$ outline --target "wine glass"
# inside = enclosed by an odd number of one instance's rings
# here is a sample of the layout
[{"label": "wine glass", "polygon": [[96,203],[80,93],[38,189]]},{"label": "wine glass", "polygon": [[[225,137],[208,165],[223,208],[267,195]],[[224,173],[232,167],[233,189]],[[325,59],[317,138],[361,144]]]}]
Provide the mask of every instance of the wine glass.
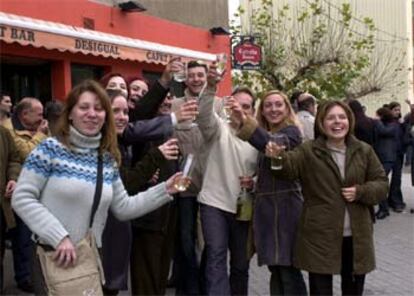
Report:
[{"label": "wine glass", "polygon": [[178,82],[184,82],[187,78],[187,67],[185,63],[183,62],[181,62],[182,66],[180,70],[181,71],[174,72],[173,75],[174,80]]},{"label": "wine glass", "polygon": [[227,60],[227,55],[225,53],[221,53],[216,55],[217,68],[217,72],[221,77],[224,72],[226,68]]},{"label": "wine glass", "polygon": [[[287,151],[289,148],[289,140],[286,134],[277,133],[275,134],[271,134],[269,140],[271,143],[275,143],[279,146],[283,146]],[[282,157],[278,155],[277,156],[273,156],[271,159],[271,169],[274,170],[280,170],[283,168],[282,161]]]},{"label": "wine glass", "polygon": [[194,154],[189,153],[186,157],[185,156],[181,164],[181,169],[183,173],[180,177],[176,178],[174,185],[174,186],[177,190],[181,192],[186,191],[190,183],[189,180],[193,170],[194,166]]},{"label": "wine glass", "polygon": [[223,119],[228,123],[231,123],[231,118],[232,110],[231,108],[228,104],[228,99],[232,97],[230,96],[223,96],[222,99],[222,113],[224,117]]}]

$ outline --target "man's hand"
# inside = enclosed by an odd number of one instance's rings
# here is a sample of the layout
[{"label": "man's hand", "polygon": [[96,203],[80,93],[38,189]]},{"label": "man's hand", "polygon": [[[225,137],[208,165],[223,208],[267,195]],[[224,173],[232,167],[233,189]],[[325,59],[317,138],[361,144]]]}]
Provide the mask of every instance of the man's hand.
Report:
[{"label": "man's hand", "polygon": [[49,122],[45,119],[44,118],[37,129],[37,132],[39,132],[43,133],[47,135],[49,131],[48,123]]},{"label": "man's hand", "polygon": [[179,123],[191,120],[194,120],[195,118],[198,114],[198,105],[196,100],[192,99],[181,105],[179,109],[175,111],[175,115],[177,120]]},{"label": "man's hand", "polygon": [[231,96],[227,98],[226,99],[224,103],[226,105],[225,108],[227,107],[231,109],[231,121],[233,125],[234,125],[240,129],[242,126],[247,117],[241,106],[237,100],[233,97]]},{"label": "man's hand", "polygon": [[215,87],[217,83],[219,83],[221,80],[225,72],[224,72],[220,75],[217,70],[217,63],[215,62],[213,62],[209,67],[207,75],[207,85],[210,87]]},{"label": "man's hand", "polygon": [[185,65],[184,63],[179,60],[182,58],[176,57],[174,58],[172,58],[166,66],[162,75],[160,79],[160,83],[164,86],[167,86],[173,78],[173,74],[182,70]]},{"label": "man's hand", "polygon": [[177,139],[173,138],[171,139],[170,139],[158,147],[158,148],[161,152],[166,160],[174,160],[178,159],[179,152],[178,141]]},{"label": "man's hand", "polygon": [[7,184],[5,190],[5,195],[3,195],[7,198],[11,198],[12,194],[14,191],[16,187],[16,181],[14,180],[9,180]]}]

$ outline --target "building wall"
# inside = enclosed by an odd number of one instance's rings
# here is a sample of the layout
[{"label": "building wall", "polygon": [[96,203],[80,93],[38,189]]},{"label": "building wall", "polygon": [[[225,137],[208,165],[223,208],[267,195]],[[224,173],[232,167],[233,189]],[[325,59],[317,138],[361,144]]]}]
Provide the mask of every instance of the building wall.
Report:
[{"label": "building wall", "polygon": [[[121,12],[120,9],[90,0],[1,0],[0,11],[8,13],[80,27],[83,27],[85,17],[94,21],[94,30],[162,44],[210,53],[230,52],[229,36],[212,36],[208,30],[173,22],[153,16],[140,13],[129,13]],[[1,55],[30,57],[52,61],[52,97],[63,98],[71,88],[70,77],[70,66],[72,62],[77,63],[103,66],[107,71],[119,72],[129,76],[136,75],[144,70],[162,72],[163,67],[155,64],[126,61],[110,58],[96,57],[88,55],[50,50],[0,42],[1,48]],[[229,92],[231,88],[231,76],[227,74],[220,88],[220,92]]]},{"label": "building wall", "polygon": [[[206,29],[219,26],[228,28],[228,0],[138,0],[138,2],[144,6],[148,10],[144,13],[166,19],[171,21],[178,22]],[[93,1],[101,1],[109,5],[114,5],[115,0],[90,0]]]},{"label": "building wall", "polygon": [[[375,33],[377,51],[392,51],[394,56],[405,55],[404,64],[405,72],[401,74],[401,79],[402,85],[393,89],[391,94],[389,91],[377,93],[365,97],[360,100],[367,106],[370,115],[384,103],[394,100],[400,101],[407,112],[408,108],[404,102],[407,98],[413,101],[413,31],[412,8],[412,0],[340,0],[319,0],[324,6],[331,4],[331,8],[330,12],[334,18],[336,10],[333,6],[340,7],[342,3],[350,3],[352,8],[353,16],[361,19],[365,17],[369,17],[373,19],[375,25],[378,29]],[[249,20],[253,10],[260,5],[261,0],[241,0],[240,2],[242,7],[246,8],[247,12],[241,21],[244,31],[249,33],[252,29]],[[273,0],[275,15],[277,9],[285,5],[289,5],[291,14],[295,14],[298,8],[306,6],[311,0]]]}]

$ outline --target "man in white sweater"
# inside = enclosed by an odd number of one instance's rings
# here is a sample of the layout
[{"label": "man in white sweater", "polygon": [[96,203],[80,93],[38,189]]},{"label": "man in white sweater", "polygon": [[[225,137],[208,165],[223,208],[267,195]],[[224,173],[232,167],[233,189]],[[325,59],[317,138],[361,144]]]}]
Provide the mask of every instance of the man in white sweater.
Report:
[{"label": "man in white sweater", "polygon": [[[237,199],[240,191],[239,176],[253,176],[256,166],[257,152],[250,144],[241,140],[237,137],[235,127],[218,116],[214,111],[214,98],[216,90],[216,74],[214,64],[209,71],[208,80],[208,85],[199,103],[199,114],[196,120],[205,142],[205,149],[209,151],[206,163],[202,187],[199,197],[202,228],[205,242],[206,267],[205,271],[207,295],[247,295],[248,289],[248,279],[249,259],[247,255],[247,242],[249,222],[236,220]],[[247,114],[253,115],[254,99],[252,93],[246,87],[235,91],[233,95]],[[227,255],[230,249],[230,280],[227,273]]]}]

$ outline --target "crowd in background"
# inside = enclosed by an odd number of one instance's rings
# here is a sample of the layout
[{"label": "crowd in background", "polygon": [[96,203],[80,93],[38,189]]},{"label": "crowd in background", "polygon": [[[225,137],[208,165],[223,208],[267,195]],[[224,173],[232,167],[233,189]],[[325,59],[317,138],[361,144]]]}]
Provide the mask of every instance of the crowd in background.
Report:
[{"label": "crowd in background", "polygon": [[[291,97],[277,90],[270,90],[260,99],[248,87],[237,87],[229,96],[220,97],[216,95],[221,76],[216,63],[208,65],[196,60],[185,64],[172,58],[159,79],[150,83],[142,77],[125,77],[120,73],[108,73],[98,82],[87,80],[74,87],[64,101],[51,101],[44,106],[38,98],[27,97],[19,100],[13,109],[9,94],[2,93],[0,104],[0,128],[1,260],[0,289],[3,288],[3,259],[7,241],[11,241],[15,281],[20,290],[41,295],[48,292],[34,247],[45,244],[55,250],[57,263],[67,267],[76,262],[75,246],[88,232],[88,220],[101,160],[103,168],[102,197],[91,228],[100,252],[106,281],[102,288],[105,295],[117,295],[119,291],[129,289],[133,295],[165,295],[168,284],[175,286],[176,295],[247,295],[250,258],[257,252],[259,265],[267,265],[271,273],[269,290],[272,295],[332,295],[332,274],[341,274],[343,294],[362,296],[366,274],[376,268],[372,230],[375,219],[385,219],[392,210],[400,214],[406,207],[401,189],[402,172],[407,150],[413,149],[413,104],[409,114],[402,116],[400,103],[392,102],[377,109],[375,118],[369,118],[358,100],[333,101],[317,104],[317,98],[305,91],[294,92]],[[185,70],[184,96],[175,96],[171,87],[176,73]],[[194,158],[184,192],[176,188],[188,157]],[[308,292],[301,270],[309,272]],[[390,186],[387,177],[391,174]]]}]

